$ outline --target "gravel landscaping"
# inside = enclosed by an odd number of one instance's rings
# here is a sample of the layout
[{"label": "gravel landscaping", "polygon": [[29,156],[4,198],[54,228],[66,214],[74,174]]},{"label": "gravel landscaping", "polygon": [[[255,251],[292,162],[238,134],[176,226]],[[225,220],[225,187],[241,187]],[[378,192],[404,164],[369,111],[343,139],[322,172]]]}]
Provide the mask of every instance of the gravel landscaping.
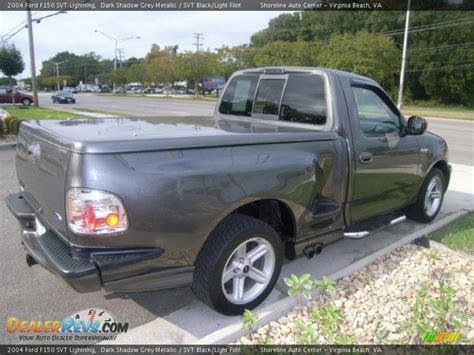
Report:
[{"label": "gravel landscaping", "polygon": [[[470,343],[474,342],[474,261],[441,251],[435,251],[411,244],[403,246],[350,276],[345,277],[337,282],[337,288],[331,292],[326,292],[316,295],[303,306],[296,307],[288,315],[257,329],[250,335],[243,337],[239,340],[239,344],[309,344],[347,343],[364,344],[378,344],[382,343],[395,344],[421,344],[424,331],[417,328],[416,324],[429,331],[443,330],[460,332],[464,342]],[[438,313],[443,307],[448,309],[447,313]],[[332,328],[328,331],[328,318]],[[324,310],[329,310],[325,317]],[[325,325],[320,319],[325,319]],[[335,333],[340,336],[334,338]]]}]

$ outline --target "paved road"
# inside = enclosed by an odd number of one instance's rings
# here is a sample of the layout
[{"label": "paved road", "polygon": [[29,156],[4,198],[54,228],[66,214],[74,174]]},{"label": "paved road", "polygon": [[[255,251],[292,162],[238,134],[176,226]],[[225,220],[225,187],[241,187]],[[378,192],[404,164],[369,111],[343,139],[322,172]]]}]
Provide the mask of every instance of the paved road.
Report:
[{"label": "paved road", "polygon": [[[75,108],[83,108],[127,114],[137,116],[178,116],[195,115],[212,116],[215,104],[212,102],[187,101],[183,100],[128,97],[101,96],[89,94],[81,94],[77,95],[77,105],[66,105],[52,104],[50,98],[50,94],[41,94],[40,99],[41,105],[68,110]],[[465,165],[474,165],[474,121],[469,121],[429,118],[429,131],[437,134],[446,139],[449,145],[450,153],[450,162]]]},{"label": "paved road", "polygon": [[108,295],[101,291],[93,293],[82,294],[76,292],[60,280],[41,267],[37,265],[30,269],[26,264],[24,250],[20,243],[19,228],[16,221],[5,206],[4,200],[7,195],[18,191],[14,165],[14,150],[0,152],[0,268],[1,281],[0,294],[0,324],[3,328],[0,332],[0,345],[18,341],[18,337],[9,337],[5,329],[7,318],[15,316],[23,320],[59,320],[75,312],[91,307],[97,307],[108,310],[121,322],[129,322],[132,328],[159,317],[164,316],[191,303],[195,298],[191,290],[187,288],[150,292]]},{"label": "paved road", "polygon": [[84,108],[117,113],[121,113],[136,116],[186,116],[190,115],[197,116],[212,116],[215,102],[207,102],[190,100],[189,102],[182,99],[172,99],[141,97],[109,96],[86,94],[80,94],[76,95],[77,102],[75,105],[59,104],[53,104],[50,98],[50,94],[41,93],[39,99],[42,106],[66,110],[70,110],[76,108]]},{"label": "paved road", "polygon": [[450,162],[458,164],[474,166],[474,121],[455,120],[447,119],[428,118],[428,131],[432,132],[441,136],[447,141],[449,149],[449,158]]}]

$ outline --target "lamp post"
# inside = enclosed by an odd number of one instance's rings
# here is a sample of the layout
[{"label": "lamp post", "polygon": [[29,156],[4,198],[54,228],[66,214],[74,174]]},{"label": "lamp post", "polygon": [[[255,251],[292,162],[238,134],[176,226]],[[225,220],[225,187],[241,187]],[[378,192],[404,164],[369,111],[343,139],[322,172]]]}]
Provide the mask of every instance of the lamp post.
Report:
[{"label": "lamp post", "polygon": [[[125,38],[120,39],[113,37],[102,31],[98,30],[94,30],[94,32],[99,33],[111,40],[114,41],[115,48],[114,53],[114,74],[116,73],[117,65],[117,57],[118,43],[133,39],[138,39],[142,38],[138,36],[133,36]],[[115,94],[116,86],[115,79],[114,77],[113,88]]]},{"label": "lamp post", "polygon": [[52,63],[56,66],[57,88],[58,92],[60,90],[59,79],[59,65],[65,63],[69,61],[67,60],[60,62],[48,61]]}]

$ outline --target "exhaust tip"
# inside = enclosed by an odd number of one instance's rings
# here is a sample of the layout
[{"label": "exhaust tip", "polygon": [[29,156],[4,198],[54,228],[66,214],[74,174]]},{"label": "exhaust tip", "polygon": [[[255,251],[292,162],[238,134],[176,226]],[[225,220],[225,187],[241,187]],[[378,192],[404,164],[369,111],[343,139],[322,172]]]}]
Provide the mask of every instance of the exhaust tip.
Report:
[{"label": "exhaust tip", "polygon": [[314,252],[317,256],[318,255],[322,252],[323,248],[323,245],[321,244],[317,244],[313,246]]},{"label": "exhaust tip", "polygon": [[323,244],[317,243],[319,244],[310,245],[304,248],[303,250],[303,254],[309,259],[313,257],[315,256],[313,255],[318,255],[322,252],[323,246]]},{"label": "exhaust tip", "polygon": [[311,259],[315,254],[315,250],[314,252],[313,246],[308,246],[303,249],[303,254],[304,254],[306,258]]},{"label": "exhaust tip", "polygon": [[27,254],[26,255],[26,262],[28,266],[29,267],[30,267],[37,264],[37,262],[31,255]]}]

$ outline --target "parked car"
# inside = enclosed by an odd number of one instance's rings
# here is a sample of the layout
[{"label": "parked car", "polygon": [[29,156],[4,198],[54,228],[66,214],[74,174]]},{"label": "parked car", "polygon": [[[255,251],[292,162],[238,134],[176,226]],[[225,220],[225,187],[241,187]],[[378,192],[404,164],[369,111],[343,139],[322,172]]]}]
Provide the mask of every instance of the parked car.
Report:
[{"label": "parked car", "polygon": [[7,205],[19,223],[29,266],[38,263],[59,276],[81,293],[103,289],[112,292],[144,291],[190,285],[198,298],[223,314],[241,314],[245,308],[254,308],[266,298],[276,283],[284,260],[302,254],[309,258],[321,252],[325,245],[341,238],[361,238],[378,229],[398,223],[407,217],[425,223],[433,220],[439,212],[450,178],[447,143],[440,137],[426,132],[427,122],[417,115],[406,119],[376,82],[363,76],[327,69],[296,67],[246,69],[233,74],[217,104],[213,122],[199,117],[27,121],[22,123],[19,134],[16,163],[20,192],[7,197]]},{"label": "parked car", "polygon": [[65,90],[61,90],[63,91],[58,91],[56,94],[52,95],[52,99],[53,103],[61,103],[59,104],[66,103],[70,103],[75,104],[76,102],[76,100],[72,92]]},{"label": "parked car", "polygon": [[72,87],[65,87],[64,86],[63,91],[68,91],[74,94],[78,93],[79,92],[76,88]]},{"label": "parked car", "polygon": [[[14,89],[13,91],[14,97],[14,102],[16,103],[20,103],[25,106],[30,106],[34,101],[33,96],[26,94]],[[4,104],[5,103],[13,103],[12,96],[12,92],[10,88],[8,87],[0,87],[0,103]]]}]

